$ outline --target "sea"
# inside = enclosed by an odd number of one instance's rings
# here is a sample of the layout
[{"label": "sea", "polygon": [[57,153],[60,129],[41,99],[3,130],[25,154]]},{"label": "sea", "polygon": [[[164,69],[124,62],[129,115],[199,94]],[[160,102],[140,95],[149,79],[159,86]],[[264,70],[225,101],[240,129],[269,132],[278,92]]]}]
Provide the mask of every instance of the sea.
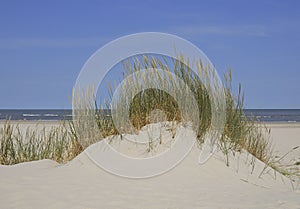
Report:
[{"label": "sea", "polygon": [[[26,121],[34,120],[47,121],[72,120],[72,109],[0,109],[0,120],[4,120],[8,119],[13,120],[28,120]],[[252,118],[257,121],[268,122],[282,122],[293,123],[300,122],[300,109],[245,109],[244,111],[246,115],[249,119]]]}]

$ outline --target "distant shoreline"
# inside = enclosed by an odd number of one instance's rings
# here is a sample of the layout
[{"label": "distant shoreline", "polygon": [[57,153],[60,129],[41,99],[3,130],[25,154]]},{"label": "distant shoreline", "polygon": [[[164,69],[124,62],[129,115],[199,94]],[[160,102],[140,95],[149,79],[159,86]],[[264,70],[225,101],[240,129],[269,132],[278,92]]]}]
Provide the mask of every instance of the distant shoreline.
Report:
[{"label": "distant shoreline", "polygon": [[[0,121],[4,120],[9,119],[13,121],[55,121],[72,120],[72,109],[0,109]],[[245,114],[249,119],[252,118],[256,121],[259,121],[267,123],[291,123],[291,124],[300,122],[300,109],[244,109]],[[110,115],[110,109],[106,109],[107,113],[105,114]]]}]

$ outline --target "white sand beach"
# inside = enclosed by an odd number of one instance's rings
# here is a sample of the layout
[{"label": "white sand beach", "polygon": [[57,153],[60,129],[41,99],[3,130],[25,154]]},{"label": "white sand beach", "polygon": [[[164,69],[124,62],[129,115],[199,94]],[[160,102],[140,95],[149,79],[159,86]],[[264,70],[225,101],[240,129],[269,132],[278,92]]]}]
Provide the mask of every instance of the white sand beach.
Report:
[{"label": "white sand beach", "polygon": [[[129,179],[110,174],[93,163],[84,152],[68,163],[62,165],[50,160],[46,160],[24,163],[11,166],[0,166],[0,208],[71,208],[86,209],[103,208],[108,209],[119,208],[130,209],[153,208],[157,209],[202,208],[300,208],[300,187],[299,182],[292,182],[286,177],[270,168],[266,168],[262,162],[253,159],[250,155],[243,153],[230,156],[229,167],[225,164],[224,157],[221,152],[217,152],[203,165],[198,164],[199,148],[195,146],[189,154],[178,166],[166,173],[155,177],[143,179]],[[268,124],[271,129],[271,139],[274,145],[276,155],[283,155],[293,148],[300,145],[300,124],[294,123]],[[300,148],[286,156],[285,162],[300,162]],[[21,126],[33,125],[33,122],[24,122]],[[51,126],[56,124],[43,122],[43,125]]]}]

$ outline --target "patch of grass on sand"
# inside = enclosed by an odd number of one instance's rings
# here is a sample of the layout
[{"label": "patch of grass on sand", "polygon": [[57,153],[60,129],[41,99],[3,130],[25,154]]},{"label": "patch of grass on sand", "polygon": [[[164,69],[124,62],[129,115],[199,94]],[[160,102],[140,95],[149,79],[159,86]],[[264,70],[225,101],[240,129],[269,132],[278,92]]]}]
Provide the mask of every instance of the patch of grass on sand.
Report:
[{"label": "patch of grass on sand", "polygon": [[79,154],[82,150],[81,146],[78,142],[75,135],[69,130],[72,130],[71,125],[68,129],[64,123],[63,123],[57,127],[53,127],[47,131],[45,127],[41,130],[33,127],[29,127],[25,130],[23,130],[17,125],[12,125],[10,120],[6,120],[5,124],[0,129],[0,164],[9,165],[30,161],[45,159],[51,159],[61,163],[68,161],[72,159]]}]

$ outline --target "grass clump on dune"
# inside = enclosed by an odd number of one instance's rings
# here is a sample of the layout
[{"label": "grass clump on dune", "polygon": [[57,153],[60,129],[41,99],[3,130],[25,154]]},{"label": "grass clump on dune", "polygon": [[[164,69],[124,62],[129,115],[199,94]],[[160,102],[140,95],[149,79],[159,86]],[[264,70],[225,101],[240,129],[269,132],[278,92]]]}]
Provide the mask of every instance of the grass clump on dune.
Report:
[{"label": "grass clump on dune", "polygon": [[[230,152],[235,152],[243,149],[246,150],[260,160],[268,164],[272,163],[272,152],[271,145],[268,140],[268,130],[264,130],[254,121],[247,118],[244,113],[243,106],[244,94],[243,96],[240,84],[238,94],[234,94],[232,89],[232,69],[228,74],[224,75],[225,79],[225,85],[221,88],[225,91],[226,109],[226,118],[224,130],[222,136],[217,144],[226,156]],[[151,68],[160,68],[168,72],[172,72],[181,79],[188,86],[197,102],[199,123],[194,129],[197,134],[198,141],[202,143],[206,132],[210,129],[212,117],[212,110],[210,96],[207,87],[199,79],[202,75],[202,80],[215,80],[214,75],[210,74],[207,67],[202,64],[202,62],[196,63],[198,74],[194,73],[189,65],[189,61],[185,60],[183,56],[178,59],[171,59],[167,60],[167,58],[159,59],[152,56],[145,56],[138,58],[125,61],[125,74],[129,76],[144,69]],[[145,89],[135,96],[130,104],[130,119],[132,123],[138,129],[150,123],[148,119],[152,110],[159,109],[165,112],[167,120],[181,122],[182,116],[177,104],[173,97],[162,91],[155,89]],[[174,90],[177,86],[171,78],[169,84]],[[189,100],[184,102],[189,110],[192,105]],[[157,82],[156,78],[151,78],[154,83]],[[122,105],[125,101],[120,99],[119,101]],[[126,89],[124,89],[124,95],[127,95]],[[113,90],[111,87],[111,94],[113,94]],[[116,129],[114,132],[118,132]]]},{"label": "grass clump on dune", "polygon": [[225,84],[224,88],[226,97],[226,120],[224,132],[222,137],[219,143],[221,148],[225,155],[228,155],[228,152],[233,151],[239,151],[243,149],[250,153],[258,159],[269,165],[272,164],[272,145],[270,144],[268,136],[269,136],[270,130],[252,119],[249,120],[246,116],[243,110],[245,108],[243,107],[244,95],[241,89],[241,85],[239,85],[237,96],[233,94],[231,82],[232,82],[232,70],[230,69],[229,73],[225,77]]}]

